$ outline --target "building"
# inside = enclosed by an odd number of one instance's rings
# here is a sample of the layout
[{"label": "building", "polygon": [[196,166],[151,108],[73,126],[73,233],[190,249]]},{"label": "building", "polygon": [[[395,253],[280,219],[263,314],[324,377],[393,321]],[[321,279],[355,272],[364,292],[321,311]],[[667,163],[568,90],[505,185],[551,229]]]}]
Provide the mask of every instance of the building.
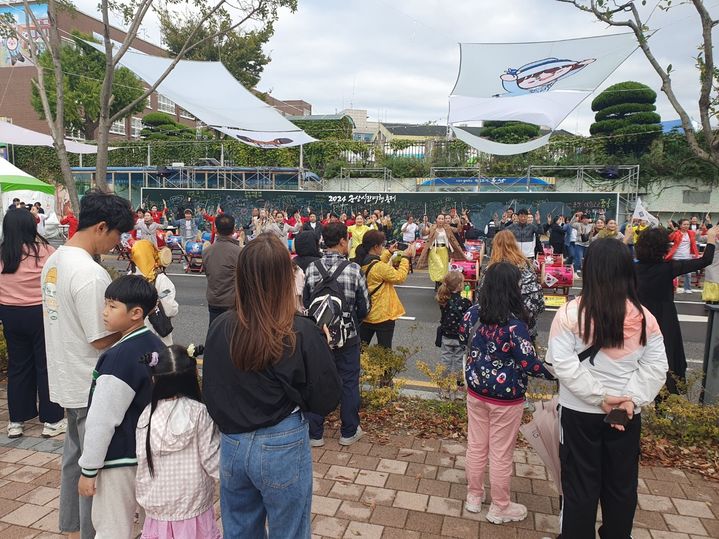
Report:
[{"label": "building", "polygon": [[312,105],[303,100],[280,100],[268,94],[264,94],[261,98],[284,116],[287,117],[308,116],[312,114]]},{"label": "building", "polygon": [[370,143],[376,140],[379,130],[379,122],[373,122],[368,120],[368,111],[364,109],[345,109],[339,114],[350,116],[355,124],[355,128],[353,130],[353,140]]},{"label": "building", "polygon": [[[28,51],[24,49],[23,41],[12,37],[0,39],[0,117],[17,125],[46,134],[50,133],[46,120],[40,118],[33,108],[30,102],[32,80],[37,77],[37,71]],[[156,111],[168,113],[181,123],[195,128],[198,122],[192,115],[178,107],[170,100],[155,92],[148,100],[147,108],[144,112],[115,123],[110,130],[113,139],[139,139],[142,127],[141,120],[145,114]],[[16,32],[20,35],[32,36],[39,47],[43,46],[39,32],[48,33],[49,21],[47,13],[47,4],[40,2],[30,2],[30,7],[40,28],[35,27],[25,12],[22,3],[0,5],[0,16],[13,16],[16,22]],[[69,37],[74,30],[89,35],[102,33],[103,25],[101,21],[78,10],[59,9],[57,14],[58,24],[63,41],[73,43]],[[160,47],[137,37],[133,42],[132,47],[144,53],[160,56],[167,56],[167,52]],[[122,41],[126,34],[119,29],[111,28],[110,37],[117,41]],[[78,133],[68,133],[67,136],[78,136]]]},{"label": "building", "polygon": [[444,125],[439,125],[392,123],[383,122],[379,124],[378,141],[383,144],[396,139],[414,141],[441,140],[447,138],[447,127]]}]

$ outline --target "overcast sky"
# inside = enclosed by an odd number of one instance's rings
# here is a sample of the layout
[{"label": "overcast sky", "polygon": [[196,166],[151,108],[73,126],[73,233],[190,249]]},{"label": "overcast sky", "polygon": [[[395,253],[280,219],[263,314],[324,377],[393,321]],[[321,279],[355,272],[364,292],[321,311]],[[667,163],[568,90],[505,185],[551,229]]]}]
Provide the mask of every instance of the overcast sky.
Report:
[{"label": "overcast sky", "polygon": [[[283,12],[275,27],[275,34],[265,48],[272,58],[257,87],[279,99],[302,99],[312,104],[314,114],[329,114],[351,107],[367,110],[371,120],[446,124],[449,94],[456,79],[459,63],[459,42],[507,42],[540,41],[594,36],[621,31],[595,21],[591,15],[580,12],[570,5],[551,0],[299,0],[296,13]],[[665,12],[654,8],[657,0],[648,0],[643,12],[651,15],[650,28],[659,30],[651,40],[652,47],[662,66],[672,65],[675,92],[692,117],[697,119],[696,106],[699,84],[694,58],[697,46],[701,43],[701,26],[692,6],[682,5]],[[617,82],[633,80],[647,84],[659,93],[657,107],[663,121],[679,118],[660,90],[660,80],[639,49],[597,91]],[[576,133],[586,134],[593,119],[589,97],[560,127]],[[155,42],[159,39],[156,26],[149,18],[145,35]],[[78,0],[78,6],[88,13],[95,11],[96,0]],[[719,18],[719,0],[704,0],[715,18]],[[715,40],[719,40],[719,30],[715,29]]]},{"label": "overcast sky", "polygon": [[[272,58],[258,86],[279,99],[303,99],[312,104],[314,113],[331,113],[350,107],[367,109],[371,118],[385,121],[446,123],[448,96],[456,79],[459,63],[459,42],[507,42],[540,41],[601,35],[618,31],[594,20],[592,16],[553,0],[401,0],[300,0],[296,14],[282,14],[267,48]],[[693,58],[701,38],[699,19],[691,6],[679,6],[666,13],[656,9],[650,21],[650,27],[662,29],[651,39],[653,48],[662,65],[672,64],[675,92],[694,118],[698,93],[698,77]],[[659,91],[660,81],[641,51],[636,51],[599,89],[624,80],[635,80],[650,85],[659,95],[657,106],[663,121],[678,118],[668,101]],[[586,135],[593,119],[589,97],[560,127]],[[707,0],[714,18],[719,17],[719,0]],[[647,15],[654,7],[656,0],[648,0]]]}]

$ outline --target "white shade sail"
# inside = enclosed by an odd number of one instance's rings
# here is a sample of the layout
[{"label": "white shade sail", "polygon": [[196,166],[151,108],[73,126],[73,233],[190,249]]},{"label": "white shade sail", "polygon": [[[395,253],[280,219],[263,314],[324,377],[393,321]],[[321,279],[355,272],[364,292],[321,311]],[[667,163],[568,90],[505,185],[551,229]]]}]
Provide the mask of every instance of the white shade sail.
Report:
[{"label": "white shade sail", "polygon": [[[246,144],[261,148],[271,148],[290,147],[308,143],[316,140],[294,125],[273,108],[242,86],[220,62],[180,60],[169,74],[158,87],[157,91],[210,127],[226,134]],[[128,68],[147,84],[153,86],[174,60],[130,50],[120,59],[120,64]],[[96,43],[88,43],[102,52],[105,50]]]},{"label": "white shade sail", "polygon": [[[49,135],[37,132],[4,121],[0,121],[0,142],[13,145],[36,146],[42,146],[53,147],[53,138]],[[69,139],[65,139],[65,146],[68,152],[78,154],[97,154],[97,146],[78,142]],[[112,150],[116,148],[108,148]]]},{"label": "white shade sail", "polygon": [[519,121],[535,124],[553,130],[617,68],[637,47],[634,34],[626,33],[605,36],[546,42],[498,44],[460,43],[461,60],[458,78],[450,97],[449,123],[458,137],[479,150],[506,155],[526,152],[540,147],[549,141],[549,135],[521,144],[498,144],[460,130],[469,124],[487,121]]}]

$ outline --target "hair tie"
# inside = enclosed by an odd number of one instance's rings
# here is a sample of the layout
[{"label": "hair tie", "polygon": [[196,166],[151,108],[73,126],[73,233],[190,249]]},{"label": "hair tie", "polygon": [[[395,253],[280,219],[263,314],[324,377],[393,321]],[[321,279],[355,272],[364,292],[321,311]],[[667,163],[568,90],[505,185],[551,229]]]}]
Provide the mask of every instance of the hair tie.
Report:
[{"label": "hair tie", "polygon": [[150,362],[149,360],[148,366],[152,368],[153,367],[154,367],[158,364],[159,360],[159,354],[156,352],[152,352]]}]

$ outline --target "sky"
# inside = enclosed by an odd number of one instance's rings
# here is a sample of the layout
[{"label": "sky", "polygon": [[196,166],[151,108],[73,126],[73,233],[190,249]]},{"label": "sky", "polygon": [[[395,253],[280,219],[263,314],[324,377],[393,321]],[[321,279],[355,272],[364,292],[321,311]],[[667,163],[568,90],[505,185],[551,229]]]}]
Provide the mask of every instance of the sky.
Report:
[{"label": "sky", "polygon": [[[552,0],[329,0],[298,0],[297,12],[283,11],[275,26],[275,33],[265,48],[272,60],[263,73],[258,88],[279,99],[301,99],[311,103],[315,114],[331,114],[346,108],[366,109],[372,121],[446,124],[448,97],[456,80],[459,64],[459,42],[509,42],[542,41],[604,35],[621,31],[607,26],[570,5]],[[673,65],[672,78],[676,94],[691,116],[698,120],[696,104],[700,87],[694,57],[702,38],[699,18],[691,5],[680,5],[667,12],[654,8],[658,0],[648,0],[642,11],[648,16],[651,12],[650,28],[658,30],[649,43],[662,66]],[[663,120],[679,118],[660,89],[660,80],[641,51],[637,51],[597,89],[631,79],[648,85],[658,92],[657,109]],[[593,120],[590,96],[559,127],[585,136]],[[714,18],[719,18],[719,0],[704,0]],[[158,31],[149,19],[145,35],[157,41]],[[78,7],[92,13],[94,0],[78,0]],[[719,41],[719,29],[715,28],[714,39]]]}]

